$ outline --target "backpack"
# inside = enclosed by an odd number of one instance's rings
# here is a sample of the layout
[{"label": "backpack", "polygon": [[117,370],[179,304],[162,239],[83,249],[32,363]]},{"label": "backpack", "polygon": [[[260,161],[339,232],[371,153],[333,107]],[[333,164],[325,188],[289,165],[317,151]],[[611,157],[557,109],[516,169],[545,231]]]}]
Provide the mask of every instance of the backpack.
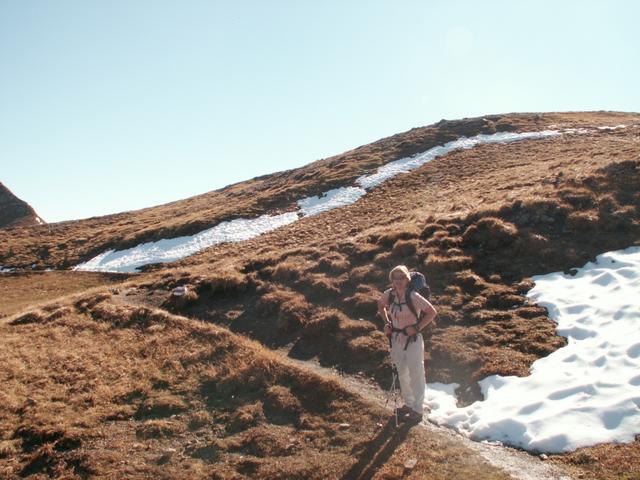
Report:
[{"label": "backpack", "polygon": [[429,285],[427,283],[425,276],[421,273],[417,271],[410,271],[411,280],[408,287],[420,293],[426,300],[430,300],[431,293]]},{"label": "backpack", "polygon": [[[410,275],[411,279],[405,292],[405,302],[418,321],[419,322],[423,312],[421,312],[419,316],[410,297],[412,291],[416,291],[429,301],[431,294],[430,288],[427,283],[425,276],[421,273],[417,271],[410,271]],[[393,303],[393,289],[390,289],[388,296],[388,302],[389,304]],[[404,303],[400,304],[404,306]]]}]

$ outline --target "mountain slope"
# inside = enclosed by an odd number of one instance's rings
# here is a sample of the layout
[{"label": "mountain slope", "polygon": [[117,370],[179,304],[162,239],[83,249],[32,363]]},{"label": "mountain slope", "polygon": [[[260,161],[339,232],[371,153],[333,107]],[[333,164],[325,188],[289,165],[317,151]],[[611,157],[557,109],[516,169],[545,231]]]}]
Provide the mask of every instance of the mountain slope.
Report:
[{"label": "mountain slope", "polygon": [[[499,131],[532,131],[546,129],[550,124],[577,128],[589,125],[596,126],[639,122],[640,115],[620,112],[569,112],[565,113],[499,114],[476,118],[439,122],[430,126],[415,128],[313,163],[300,168],[258,177],[201,195],[155,207],[82,220],[53,223],[45,227],[15,228],[0,232],[0,264],[16,267],[24,267],[35,263],[38,268],[65,268],[87,260],[110,248],[120,249],[132,247],[143,242],[192,234],[228,220],[254,217],[267,213],[280,213],[294,210],[298,199],[308,196],[321,194],[329,189],[351,185],[356,178],[384,164],[460,137]],[[13,245],[13,256],[8,257],[8,243]]]},{"label": "mountain slope", "polygon": [[[438,323],[426,340],[425,358],[428,381],[457,382],[459,403],[467,404],[481,397],[477,381],[491,374],[527,376],[531,363],[564,346],[565,339],[558,336],[545,308],[529,303],[524,295],[532,287],[531,276],[574,268],[604,252],[640,243],[640,114],[612,112],[572,112],[568,113],[512,114],[445,122],[409,131],[299,169],[240,183],[209,194],[141,211],[52,225],[50,234],[39,227],[8,229],[0,234],[0,250],[13,248],[14,256],[0,259],[1,264],[19,266],[35,261],[42,267],[72,264],[113,247],[150,235],[171,237],[187,228],[201,214],[209,226],[233,209],[233,198],[244,216],[267,213],[262,201],[286,211],[302,196],[352,184],[353,179],[411,150],[421,151],[456,137],[487,131],[530,131],[558,127],[587,128],[555,137],[504,144],[487,144],[450,153],[374,188],[353,204],[298,221],[244,242],[220,244],[174,263],[151,266],[141,274],[125,277],[128,283],[113,291],[109,301],[128,309],[161,309],[198,321],[211,322],[258,341],[261,346],[306,363],[313,360],[359,378],[374,379],[381,389],[389,387],[390,371],[386,343],[374,306],[391,267],[401,262],[425,272],[432,286],[433,302],[439,312]],[[589,478],[617,478],[627,471],[616,470],[614,459],[640,458],[640,443],[621,446],[610,445],[556,458],[569,463]],[[51,313],[43,307],[30,319],[41,320],[43,336]],[[605,470],[582,459],[600,458],[605,451],[608,459]],[[45,272],[40,275],[66,275],[72,284],[80,272]],[[181,297],[171,296],[171,288],[185,285],[189,293]],[[24,273],[14,273],[1,280],[9,288]],[[190,204],[194,217],[187,219],[174,214]],[[621,125],[626,128],[606,129],[597,127]],[[37,253],[46,247],[46,257]]]},{"label": "mountain slope", "polygon": [[640,139],[637,130],[630,129],[500,145],[487,145],[453,153],[386,183],[351,205],[305,219],[245,242],[218,245],[139,279],[145,290],[140,300],[159,306],[166,298],[166,289],[188,284],[199,296],[188,304],[177,307],[181,312],[218,322],[277,348],[288,344],[293,356],[319,357],[350,372],[364,371],[381,380],[387,378],[386,349],[379,318],[375,317],[375,299],[386,283],[386,271],[399,262],[424,271],[429,278],[440,318],[427,351],[427,372],[431,380],[463,384],[461,398],[471,401],[479,397],[476,381],[490,374],[527,375],[530,363],[564,345],[543,308],[527,304],[524,294],[532,285],[530,276],[573,268],[601,252],[633,245],[639,238],[638,208]]},{"label": "mountain slope", "polygon": [[0,228],[39,225],[45,222],[38,216],[33,208],[27,203],[17,197],[4,185],[0,181]]},{"label": "mountain slope", "polygon": [[77,298],[72,302],[54,302],[41,311],[24,314],[0,326],[2,345],[0,358],[3,386],[0,396],[0,477],[19,478],[34,475],[59,478],[273,478],[337,479],[398,478],[408,457],[420,458],[413,472],[416,478],[450,479],[470,477],[491,480],[510,478],[443,432],[429,432],[406,425],[396,429],[384,408],[350,391],[333,378],[326,378],[285,360],[257,344],[213,325],[151,309],[124,305],[107,292]]}]

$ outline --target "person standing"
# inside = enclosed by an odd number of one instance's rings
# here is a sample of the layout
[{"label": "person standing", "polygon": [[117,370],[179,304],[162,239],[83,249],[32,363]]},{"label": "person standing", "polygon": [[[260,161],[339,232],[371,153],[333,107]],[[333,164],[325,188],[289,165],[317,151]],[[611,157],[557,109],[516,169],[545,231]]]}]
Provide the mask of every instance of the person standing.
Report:
[{"label": "person standing", "polygon": [[[398,265],[390,271],[389,276],[392,286],[381,294],[378,300],[378,312],[385,322],[384,330],[391,343],[391,361],[396,366],[404,405],[398,409],[398,413],[402,418],[414,421],[421,421],[424,410],[423,405],[426,385],[424,367],[424,341],[421,330],[434,320],[437,312],[431,303],[418,292],[410,288],[411,277],[408,268],[403,265]],[[421,317],[421,311],[426,315]]]}]

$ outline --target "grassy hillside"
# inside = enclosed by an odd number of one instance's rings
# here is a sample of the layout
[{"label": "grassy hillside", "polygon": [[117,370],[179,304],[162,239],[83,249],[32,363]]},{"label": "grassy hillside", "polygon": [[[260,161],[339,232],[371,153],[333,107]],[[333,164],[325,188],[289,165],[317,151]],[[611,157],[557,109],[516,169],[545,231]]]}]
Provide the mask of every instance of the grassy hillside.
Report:
[{"label": "grassy hillside", "polygon": [[439,122],[433,125],[415,128],[298,168],[259,177],[204,194],[151,208],[75,221],[60,222],[37,226],[8,228],[0,230],[0,265],[23,267],[35,264],[39,268],[53,267],[64,268],[84,261],[109,248],[128,248],[143,242],[192,234],[228,220],[294,210],[296,200],[311,195],[317,195],[329,189],[352,184],[357,177],[383,164],[427,149],[459,137],[501,131],[529,131],[546,129],[549,125],[572,127],[610,125],[640,121],[640,115],[618,112],[570,112],[568,113],[514,114],[488,115],[484,117]]},{"label": "grassy hillside", "polygon": [[[425,354],[427,381],[458,382],[460,402],[469,403],[481,397],[477,381],[491,374],[527,376],[531,363],[565,345],[545,309],[527,302],[532,276],[579,266],[602,252],[640,243],[640,127],[600,131],[597,126],[640,123],[640,115],[612,112],[494,115],[421,127],[297,169],[255,179],[200,196],[144,210],[90,219],[0,232],[0,264],[10,266],[36,265],[61,267],[87,259],[108,247],[131,246],[140,241],[194,233],[222,220],[292,209],[297,198],[347,184],[383,163],[424,150],[462,135],[568,127],[593,127],[591,132],[504,144],[489,144],[448,154],[373,189],[354,204],[298,221],[245,242],[218,245],[178,262],[154,266],[137,275],[109,275],[67,271],[0,275],[0,291],[9,299],[0,309],[6,317],[0,336],[4,381],[13,382],[2,400],[3,439],[0,468],[26,472],[110,472],[178,477],[188,470],[193,478],[215,470],[220,479],[243,475],[264,478],[354,478],[376,471],[379,478],[399,478],[405,443],[398,443],[388,466],[367,470],[377,443],[363,443],[366,436],[375,437],[376,408],[322,377],[284,364],[280,351],[300,360],[313,359],[358,377],[371,378],[386,389],[390,378],[387,343],[374,307],[391,267],[402,262],[427,274],[439,314],[437,324],[427,335]],[[639,473],[640,443],[597,447],[554,458],[587,478],[632,478]],[[470,468],[462,448],[411,429],[406,434],[417,445],[428,445],[422,478],[466,478]],[[176,300],[170,289],[185,284],[191,293]],[[498,474],[484,465],[472,474],[486,479]],[[308,391],[321,391],[327,408],[315,404]],[[316,465],[325,476],[309,477],[308,465]],[[192,415],[202,416],[205,426],[191,428]],[[312,439],[300,444],[301,430]],[[57,442],[80,446],[64,450]],[[104,444],[115,444],[113,454],[106,451]],[[84,424],[74,425],[79,411]],[[152,442],[151,454],[142,440]]]},{"label": "grassy hillside", "polygon": [[0,399],[0,477],[17,478],[40,475],[58,478],[285,478],[316,479],[339,478],[401,478],[407,458],[419,458],[411,478],[508,478],[448,437],[405,426],[396,431],[382,408],[345,389],[339,383],[283,361],[280,356],[249,340],[213,325],[151,309],[122,305],[107,290],[68,302],[54,302],[0,324],[0,356],[2,389]]},{"label": "grassy hillside", "polygon": [[461,398],[469,402],[479,397],[476,381],[490,374],[526,375],[532,362],[565,344],[542,308],[528,304],[525,294],[532,285],[530,277],[583,264],[602,251],[626,247],[639,241],[639,143],[638,131],[631,129],[499,145],[487,145],[451,154],[390,181],[352,205],[309,218],[246,242],[217,246],[140,278],[141,289],[134,301],[160,306],[168,299],[168,289],[187,284],[197,295],[178,305],[164,305],[178,312],[219,323],[273,347],[289,346],[292,356],[307,358],[318,355],[323,363],[337,365],[346,371],[372,374],[382,383],[389,376],[385,342],[374,302],[386,283],[388,269],[402,262],[427,273],[439,313],[438,325],[428,340],[426,363],[428,379],[462,384]]}]

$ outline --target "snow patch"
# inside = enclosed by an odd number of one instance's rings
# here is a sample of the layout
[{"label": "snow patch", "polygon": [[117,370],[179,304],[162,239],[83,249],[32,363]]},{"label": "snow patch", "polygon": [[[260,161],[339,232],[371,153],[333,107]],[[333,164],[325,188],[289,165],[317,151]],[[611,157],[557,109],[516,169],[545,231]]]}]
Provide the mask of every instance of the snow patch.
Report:
[{"label": "snow patch", "polygon": [[434,410],[453,412],[457,409],[454,391],[460,386],[456,383],[449,384],[437,383],[431,383],[426,386],[429,392],[429,398],[425,400],[424,405]]},{"label": "snow patch", "polygon": [[119,251],[109,250],[85,262],[74,267],[72,270],[126,272],[135,272],[137,268],[143,265],[154,263],[175,261],[222,242],[235,242],[249,239],[298,220],[298,215],[295,211],[273,216],[263,215],[254,219],[238,219],[223,222],[211,228],[190,236],[185,236],[144,243],[128,249]]},{"label": "snow patch", "polygon": [[399,174],[408,172],[440,156],[455,150],[472,148],[478,145],[493,143],[507,143],[523,140],[553,137],[568,133],[584,133],[592,130],[584,129],[566,129],[564,130],[546,130],[534,132],[500,132],[493,134],[481,134],[468,138],[464,136],[443,145],[436,146],[422,153],[390,162],[378,168],[374,173],[359,177],[356,181],[357,185],[333,189],[318,196],[307,197],[296,201],[300,211],[273,216],[263,215],[255,219],[238,219],[231,222],[226,222],[194,235],[145,243],[129,249],[120,251],[109,250],[73,268],[77,270],[124,272],[135,272],[139,266],[154,263],[175,261],[221,242],[235,242],[249,239],[298,220],[300,216],[305,217],[314,215],[354,203],[365,194],[367,190],[375,187]]},{"label": "snow patch", "polygon": [[438,157],[459,149],[468,149],[482,144],[501,143],[506,143],[529,139],[536,139],[557,136],[563,134],[559,131],[555,130],[545,130],[536,132],[523,132],[519,133],[511,132],[501,132],[493,134],[481,134],[468,138],[464,136],[443,145],[436,146],[422,153],[390,162],[378,168],[376,172],[372,174],[359,177],[355,182],[360,186],[367,189],[375,187],[399,174],[408,172]]},{"label": "snow patch", "polygon": [[327,191],[320,196],[308,197],[297,201],[301,212],[305,216],[310,216],[339,207],[354,203],[362,196],[366,193],[366,189],[355,187],[344,187]]},{"label": "snow patch", "polygon": [[532,277],[535,285],[527,295],[531,300],[548,308],[550,315],[558,324],[558,332],[568,337],[568,345],[535,362],[528,377],[490,376],[479,382],[485,399],[463,408],[455,408],[455,397],[443,399],[444,386],[429,384],[426,390],[425,404],[433,409],[428,418],[438,424],[448,425],[475,440],[491,440],[537,452],[566,452],[582,447],[608,442],[631,442],[640,431],[640,341],[639,333],[640,317],[640,246],[625,249],[602,254],[579,269],[574,276],[557,273]]},{"label": "snow patch", "polygon": [[624,128],[628,125],[622,124],[619,125],[615,126],[603,126],[597,127],[598,129],[603,130],[614,130]]}]

